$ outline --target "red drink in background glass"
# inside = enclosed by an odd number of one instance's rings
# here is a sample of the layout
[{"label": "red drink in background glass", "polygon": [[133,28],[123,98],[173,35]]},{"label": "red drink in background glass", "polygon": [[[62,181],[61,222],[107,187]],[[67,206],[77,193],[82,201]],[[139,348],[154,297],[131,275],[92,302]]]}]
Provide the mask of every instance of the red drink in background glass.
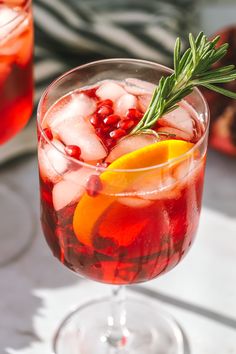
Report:
[{"label": "red drink in background glass", "polygon": [[[33,105],[33,74],[32,70],[33,50],[33,35],[32,0],[0,0],[0,146],[16,135],[26,124],[31,116]],[[1,234],[1,243],[4,250],[0,255],[0,267],[10,263],[16,259],[26,251],[31,243],[32,235],[32,216],[29,210],[29,206],[19,194],[6,186],[0,190],[0,198],[2,207],[0,221],[2,231]],[[8,213],[9,209],[14,217],[14,223],[8,223]],[[16,230],[16,224],[22,226]]]},{"label": "red drink in background glass", "polygon": [[32,69],[33,47],[33,23],[31,5],[31,1],[27,0],[23,1],[0,1],[0,123],[1,127],[0,132],[0,144],[4,143],[15,135],[19,131],[23,128],[31,116],[33,104],[33,80]]},{"label": "red drink in background glass", "polygon": [[[175,133],[175,139],[188,141],[195,144],[202,138],[204,126],[194,109],[186,102],[182,102],[179,108],[159,121],[155,128],[157,132],[164,132],[169,134],[156,137],[148,134],[131,138],[127,144],[127,134],[143,115],[151,98],[153,87],[150,83],[138,80],[129,79],[121,82],[111,81],[100,82],[92,87],[82,88],[60,98],[47,112],[42,122],[43,134],[40,133],[39,148],[39,160],[42,214],[42,225],[46,239],[55,256],[70,269],[82,275],[101,282],[116,284],[130,284],[149,280],[170,270],[180,261],[190,248],[196,233],[200,215],[205,163],[205,154],[195,153],[190,156],[168,166],[158,167],[148,172],[144,171],[135,177],[135,184],[130,183],[124,192],[118,185],[121,177],[118,171],[109,181],[109,192],[104,190],[99,176],[103,174],[102,168],[108,165],[120,156],[161,140],[169,140]],[[84,204],[83,210],[76,209],[81,200]],[[80,159],[94,166],[80,165]],[[84,202],[84,195],[91,199],[91,202]]]}]

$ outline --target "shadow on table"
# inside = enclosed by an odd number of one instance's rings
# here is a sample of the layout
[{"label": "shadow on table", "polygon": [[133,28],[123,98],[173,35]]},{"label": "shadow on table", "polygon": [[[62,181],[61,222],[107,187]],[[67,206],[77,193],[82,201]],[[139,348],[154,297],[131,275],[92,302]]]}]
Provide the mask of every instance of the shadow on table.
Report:
[{"label": "shadow on table", "polygon": [[[35,316],[44,316],[41,313],[43,306],[42,300],[35,293],[35,289],[58,289],[75,284],[80,279],[70,272],[56,260],[54,260],[41,232],[39,222],[39,213],[38,180],[37,161],[35,156],[27,156],[18,160],[13,160],[7,164],[3,165],[0,170],[0,179],[1,183],[6,184],[10,189],[14,187],[14,190],[21,192],[30,207],[34,212],[34,217],[32,221],[34,228],[35,237],[30,249],[20,258],[4,267],[0,267],[0,353],[4,354],[20,352],[33,347],[34,343],[40,341],[36,334],[34,320]],[[9,220],[15,216],[9,215]],[[48,320],[45,317],[45,326]],[[5,251],[0,248],[0,252]]]},{"label": "shadow on table", "polygon": [[[54,261],[47,246],[42,237],[38,232],[37,238],[31,250],[22,258],[16,262],[0,270],[1,284],[1,299],[4,300],[0,307],[3,306],[0,334],[0,352],[6,354],[12,353],[12,349],[22,352],[27,348],[29,350],[36,343],[42,341],[37,335],[34,320],[35,317],[44,316],[41,312],[44,305],[42,299],[35,294],[36,289],[57,289],[72,285],[78,281],[78,277],[62,267],[56,260]],[[66,308],[71,305],[66,303],[61,305]],[[45,327],[47,324],[47,318],[45,318]],[[55,319],[55,330],[57,323]]]}]

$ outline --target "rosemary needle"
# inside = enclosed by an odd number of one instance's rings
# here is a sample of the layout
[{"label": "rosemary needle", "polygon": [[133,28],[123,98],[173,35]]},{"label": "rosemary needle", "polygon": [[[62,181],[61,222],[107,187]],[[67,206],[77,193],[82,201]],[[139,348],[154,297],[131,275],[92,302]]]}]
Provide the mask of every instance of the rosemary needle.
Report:
[{"label": "rosemary needle", "polygon": [[217,44],[220,38],[219,35],[209,42],[202,31],[196,38],[190,33],[189,40],[190,47],[181,55],[181,40],[177,38],[174,51],[174,71],[171,75],[161,78],[158,85],[155,89],[149,106],[143,117],[130,133],[131,134],[150,132],[160,117],[178,107],[178,102],[191,93],[195,87],[202,86],[231,98],[236,99],[236,92],[232,92],[222,88],[217,84],[225,83],[236,80],[236,72],[234,64],[214,69],[212,66],[226,55],[228,50],[228,44],[226,43],[218,47]]}]

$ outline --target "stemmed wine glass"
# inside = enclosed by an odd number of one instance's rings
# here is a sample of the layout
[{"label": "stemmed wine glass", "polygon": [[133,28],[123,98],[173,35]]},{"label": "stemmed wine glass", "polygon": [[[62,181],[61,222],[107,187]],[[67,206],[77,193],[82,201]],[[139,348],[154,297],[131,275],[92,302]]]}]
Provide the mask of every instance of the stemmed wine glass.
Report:
[{"label": "stemmed wine glass", "polygon": [[[21,130],[26,124],[31,116],[33,105],[33,73],[32,69],[33,51],[33,31],[32,4],[31,0],[4,0],[0,2],[0,122],[1,126],[0,133],[0,147]],[[31,237],[31,226],[32,218],[27,204],[20,195],[3,184],[1,184],[0,189],[1,209],[0,213],[1,233],[1,241],[0,266],[6,265],[22,253],[30,243]]]},{"label": "stemmed wine glass", "polygon": [[[200,215],[209,122],[209,111],[205,100],[197,89],[182,102],[177,114],[186,116],[192,128],[189,137],[180,134],[178,141],[171,139],[170,128],[158,128],[158,137],[149,135],[134,137],[127,143],[125,130],[142,112],[142,106],[150,99],[153,86],[158,84],[161,76],[169,74],[170,69],[152,62],[130,59],[110,59],[83,65],[66,73],[51,84],[43,94],[38,109],[38,151],[40,178],[42,229],[53,254],[67,267],[77,274],[99,282],[111,284],[113,289],[111,298],[92,300],[69,315],[61,325],[55,338],[54,349],[56,354],[134,353],[183,354],[185,350],[182,333],[176,322],[162,310],[157,311],[145,301],[124,298],[125,285],[145,282],[166,273],[178,264],[189,250],[195,238]],[[166,146],[175,148],[180,140],[180,146],[188,144],[188,149],[170,158],[165,161],[161,157]],[[121,119],[122,104],[137,104],[129,109],[127,115]],[[159,162],[154,164],[150,158],[152,152],[151,143],[157,148],[155,157]],[[135,163],[144,156],[142,167],[138,168]]]}]

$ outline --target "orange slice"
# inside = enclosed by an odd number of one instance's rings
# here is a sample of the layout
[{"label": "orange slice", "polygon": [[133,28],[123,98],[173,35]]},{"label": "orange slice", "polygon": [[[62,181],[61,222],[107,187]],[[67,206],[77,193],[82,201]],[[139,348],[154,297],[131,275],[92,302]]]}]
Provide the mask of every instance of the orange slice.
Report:
[{"label": "orange slice", "polygon": [[[74,231],[79,241],[86,245],[91,246],[92,243],[93,231],[99,219],[103,214],[117,199],[117,195],[121,195],[131,187],[133,182],[142,175],[145,181],[145,171],[139,170],[135,171],[134,169],[144,168],[158,165],[164,163],[185,153],[190,150],[193,144],[185,141],[177,140],[167,140],[152,144],[130,153],[124,155],[113,162],[100,176],[103,187],[101,194],[91,198],[85,191],[76,208],[73,219],[73,225]],[[115,170],[125,170],[123,171],[113,171]]]}]

